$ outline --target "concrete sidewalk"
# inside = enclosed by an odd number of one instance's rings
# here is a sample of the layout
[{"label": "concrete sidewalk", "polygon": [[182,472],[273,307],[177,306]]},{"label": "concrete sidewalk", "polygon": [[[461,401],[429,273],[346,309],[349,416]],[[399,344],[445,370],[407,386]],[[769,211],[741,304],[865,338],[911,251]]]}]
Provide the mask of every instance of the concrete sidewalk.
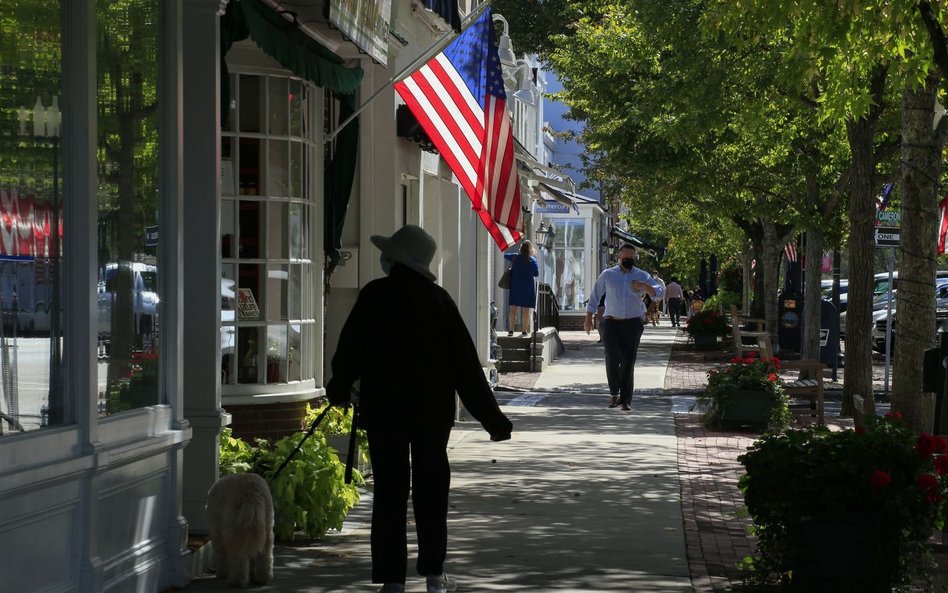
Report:
[{"label": "concrete sidewalk", "polygon": [[[453,475],[449,527],[449,550],[446,570],[458,580],[459,591],[692,592],[686,555],[672,399],[664,395],[665,371],[675,333],[671,327],[647,327],[639,353],[632,413],[609,409],[602,350],[593,337],[570,350],[540,376],[532,392],[497,394],[515,426],[512,441],[494,444],[475,422],[459,422],[449,444]],[[329,535],[322,541],[299,547],[277,546],[274,582],[253,590],[291,592],[371,591],[368,519],[370,501],[366,499],[353,511],[343,533]],[[424,591],[424,579],[414,576],[414,536],[410,529],[408,592]],[[187,592],[222,591],[225,586],[211,576],[194,581]]]}]

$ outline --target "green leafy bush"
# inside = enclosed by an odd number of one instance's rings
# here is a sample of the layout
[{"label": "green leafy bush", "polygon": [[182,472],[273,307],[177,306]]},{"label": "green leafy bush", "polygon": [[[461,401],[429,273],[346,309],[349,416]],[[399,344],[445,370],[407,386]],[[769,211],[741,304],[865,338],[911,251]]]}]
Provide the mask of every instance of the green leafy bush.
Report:
[{"label": "green leafy bush", "polygon": [[870,547],[860,562],[858,578],[866,578],[866,591],[890,591],[893,586],[906,582],[932,566],[926,543],[935,529],[942,528],[944,498],[948,490],[948,444],[943,439],[925,434],[917,435],[903,426],[897,414],[870,420],[866,430],[831,431],[821,426],[763,436],[739,460],[747,469],[739,483],[758,538],[757,557],[744,563],[751,569],[748,580],[760,582],[793,581],[791,570],[814,543],[800,536],[816,521],[848,520],[867,532],[864,538]]},{"label": "green leafy bush", "polygon": [[718,290],[718,292],[705,300],[703,308],[717,311],[721,309],[728,311],[732,305],[738,308],[742,307],[742,297],[740,293],[733,292],[722,290]]},{"label": "green leafy bush", "polygon": [[353,484],[344,484],[345,465],[340,460],[336,451],[327,444],[325,431],[343,430],[345,422],[338,418],[330,419],[336,412],[332,410],[327,417],[331,426],[322,427],[311,435],[291,461],[274,480],[272,476],[305,435],[303,431],[271,443],[264,439],[256,439],[253,445],[233,436],[230,429],[223,429],[220,439],[220,471],[222,475],[250,471],[260,474],[268,481],[273,498],[275,515],[275,535],[278,540],[291,540],[296,532],[302,532],[312,538],[319,538],[331,529],[340,530],[347,513],[359,500],[358,486],[364,483],[361,472],[353,470]]}]

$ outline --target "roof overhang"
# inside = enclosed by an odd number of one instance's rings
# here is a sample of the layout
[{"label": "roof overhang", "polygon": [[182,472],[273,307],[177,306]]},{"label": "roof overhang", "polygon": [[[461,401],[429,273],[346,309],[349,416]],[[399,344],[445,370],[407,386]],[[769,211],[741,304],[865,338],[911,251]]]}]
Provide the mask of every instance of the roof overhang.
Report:
[{"label": "roof overhang", "polygon": [[659,246],[646,241],[633,234],[614,227],[610,231],[611,236],[617,238],[634,246],[639,250],[642,250],[659,259],[664,255],[665,249]]}]

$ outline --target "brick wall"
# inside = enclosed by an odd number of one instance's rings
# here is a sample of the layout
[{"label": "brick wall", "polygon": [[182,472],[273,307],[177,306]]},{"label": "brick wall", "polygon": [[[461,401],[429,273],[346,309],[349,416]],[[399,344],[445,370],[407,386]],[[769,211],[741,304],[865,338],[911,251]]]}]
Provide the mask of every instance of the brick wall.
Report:
[{"label": "brick wall", "polygon": [[317,399],[306,401],[256,405],[233,405],[224,407],[232,416],[232,422],[230,426],[235,436],[251,442],[253,438],[264,438],[271,441],[275,441],[302,429],[307,404],[315,406]]},{"label": "brick wall", "polygon": [[582,331],[585,314],[581,315],[564,315],[561,311],[559,318],[559,329],[562,331]]}]

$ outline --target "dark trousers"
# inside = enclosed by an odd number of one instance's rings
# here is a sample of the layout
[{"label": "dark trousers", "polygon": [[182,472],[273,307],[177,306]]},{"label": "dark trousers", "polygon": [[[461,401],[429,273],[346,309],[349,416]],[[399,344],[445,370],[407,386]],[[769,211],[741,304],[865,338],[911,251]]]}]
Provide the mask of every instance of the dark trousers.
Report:
[{"label": "dark trousers", "polygon": [[631,404],[634,385],[634,369],[639,344],[644,328],[642,320],[637,318],[619,320],[613,319],[604,319],[601,325],[601,331],[605,353],[606,373],[610,391],[613,396],[618,395],[620,404]]},{"label": "dark trousers", "polygon": [[668,298],[668,307],[672,325],[675,326],[680,326],[680,317],[682,306],[682,300],[678,298]]},{"label": "dark trousers", "polygon": [[447,548],[447,518],[450,471],[446,449],[451,427],[441,426],[419,429],[408,428],[394,420],[392,426],[367,430],[374,477],[374,494],[371,536],[372,566],[372,579],[374,583],[404,583],[406,579],[407,553],[407,500],[411,490],[419,552],[416,567],[420,575],[442,574]]}]

